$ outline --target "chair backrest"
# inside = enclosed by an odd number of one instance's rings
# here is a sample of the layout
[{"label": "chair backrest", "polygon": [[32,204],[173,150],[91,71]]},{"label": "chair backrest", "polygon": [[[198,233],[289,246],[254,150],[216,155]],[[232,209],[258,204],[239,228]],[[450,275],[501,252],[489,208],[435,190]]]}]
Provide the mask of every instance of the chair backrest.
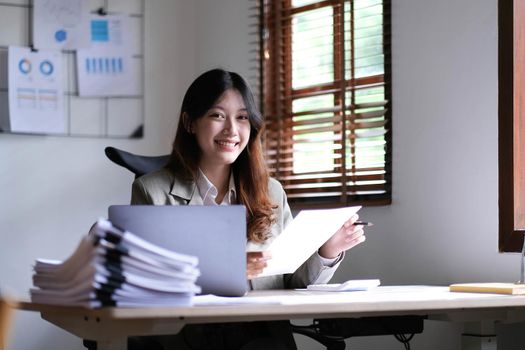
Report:
[{"label": "chair backrest", "polygon": [[162,168],[168,162],[169,155],[157,156],[144,156],[131,153],[112,147],[105,147],[105,155],[113,162],[127,169],[135,174],[135,178],[139,177],[145,174]]}]

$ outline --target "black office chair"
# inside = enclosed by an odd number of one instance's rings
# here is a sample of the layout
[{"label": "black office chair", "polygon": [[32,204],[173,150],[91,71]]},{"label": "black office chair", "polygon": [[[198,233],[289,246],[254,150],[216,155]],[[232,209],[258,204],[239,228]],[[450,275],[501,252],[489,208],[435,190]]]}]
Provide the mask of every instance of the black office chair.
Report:
[{"label": "black office chair", "polygon": [[[345,350],[345,339],[358,336],[387,335],[394,335],[396,339],[403,343],[406,349],[409,349],[409,342],[415,334],[421,333],[423,329],[424,316],[389,316],[385,317],[372,317],[337,319],[314,319],[311,325],[304,326],[292,325],[292,332],[312,338],[325,346],[327,350]],[[162,168],[167,162],[169,155],[159,156],[146,156],[133,154],[113,147],[105,147],[105,155],[113,162],[129,170],[135,174],[135,178],[145,174]]]},{"label": "black office chair", "polygon": [[415,334],[422,334],[425,316],[413,315],[406,316],[388,316],[372,317],[350,318],[324,319],[314,319],[311,325],[304,326],[292,325],[292,329],[294,333],[305,335],[317,341],[325,346],[327,350],[344,350],[346,346],[345,339],[353,337],[371,336],[392,335],[403,344],[406,350],[410,350],[410,342]]},{"label": "black office chair", "polygon": [[127,169],[135,174],[135,178],[139,177],[145,174],[162,168],[168,162],[169,155],[157,156],[145,156],[133,154],[113,147],[105,147],[105,155],[113,162]]}]

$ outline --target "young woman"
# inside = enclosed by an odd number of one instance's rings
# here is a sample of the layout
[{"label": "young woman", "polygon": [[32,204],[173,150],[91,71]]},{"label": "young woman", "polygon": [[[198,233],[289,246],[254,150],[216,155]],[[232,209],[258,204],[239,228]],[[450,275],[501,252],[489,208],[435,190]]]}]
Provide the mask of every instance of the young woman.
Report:
[{"label": "young woman", "polygon": [[[247,208],[247,251],[263,251],[265,246],[281,233],[292,217],[283,188],[277,181],[269,177],[263,156],[260,137],[264,122],[257,109],[251,90],[242,77],[235,73],[215,68],[199,76],[189,87],[183,100],[178,127],[169,161],[165,168],[138,178],[133,184],[131,204],[176,205],[219,205],[242,204]],[[300,288],[313,283],[327,283],[344,257],[345,251],[363,242],[365,238],[362,227],[352,224],[358,219],[356,215],[348,220],[336,233],[293,274],[257,278],[271,257],[268,253],[247,253],[247,276],[252,289],[269,289]],[[257,329],[255,339],[262,334]]]}]

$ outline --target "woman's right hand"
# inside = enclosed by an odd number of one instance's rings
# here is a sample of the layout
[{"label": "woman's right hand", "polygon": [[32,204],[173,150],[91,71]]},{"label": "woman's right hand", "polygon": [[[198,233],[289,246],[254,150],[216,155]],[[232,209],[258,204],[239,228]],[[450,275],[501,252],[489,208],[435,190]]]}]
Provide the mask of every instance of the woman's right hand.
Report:
[{"label": "woman's right hand", "polygon": [[264,269],[267,265],[267,261],[271,258],[271,254],[268,252],[247,252],[247,278],[252,279],[258,277],[262,273]]}]

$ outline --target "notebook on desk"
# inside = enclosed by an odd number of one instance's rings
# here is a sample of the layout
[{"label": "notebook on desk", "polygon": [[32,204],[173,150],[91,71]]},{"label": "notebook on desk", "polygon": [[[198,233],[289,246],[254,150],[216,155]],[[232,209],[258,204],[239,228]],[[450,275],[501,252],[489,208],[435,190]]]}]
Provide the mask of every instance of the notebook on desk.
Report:
[{"label": "notebook on desk", "polygon": [[225,206],[164,206],[142,205],[111,205],[108,210],[108,218],[113,224],[153,243],[174,251],[197,256],[199,260],[198,267],[201,273],[196,283],[202,288],[202,294],[213,294],[225,296],[243,296],[247,290],[246,267],[246,215],[244,206],[237,205]]}]

